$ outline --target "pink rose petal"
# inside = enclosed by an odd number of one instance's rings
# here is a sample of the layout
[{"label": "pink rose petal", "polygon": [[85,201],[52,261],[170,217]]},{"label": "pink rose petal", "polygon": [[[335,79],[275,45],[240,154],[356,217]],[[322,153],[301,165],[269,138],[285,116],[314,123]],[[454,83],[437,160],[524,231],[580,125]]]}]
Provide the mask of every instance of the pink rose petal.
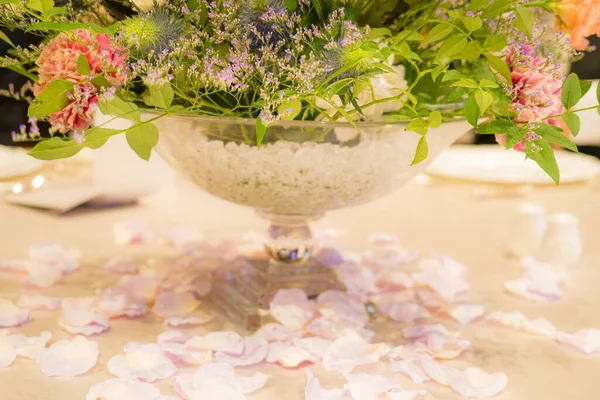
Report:
[{"label": "pink rose petal", "polygon": [[438,333],[429,333],[427,336],[421,337],[414,343],[413,347],[417,350],[423,350],[434,358],[441,359],[453,359],[457,357],[470,346],[470,342],[459,338]]},{"label": "pink rose petal", "polygon": [[25,284],[38,287],[47,288],[53,285],[63,277],[63,274],[59,265],[44,263],[36,261],[28,262],[27,269],[28,275],[24,282]]},{"label": "pink rose petal", "polygon": [[199,232],[196,228],[188,227],[175,227],[168,229],[161,234],[159,238],[161,242],[168,246],[181,248],[200,241],[202,237]]},{"label": "pink rose petal", "polygon": [[333,342],[329,340],[318,337],[308,337],[304,338],[292,338],[292,344],[296,347],[301,348],[306,350],[320,359],[324,357],[325,354]]},{"label": "pink rose petal", "polygon": [[285,368],[294,368],[306,362],[312,363],[316,363],[320,361],[320,358],[309,352],[308,350],[294,346],[288,343],[280,342],[274,342],[269,344],[269,348],[266,361],[270,363],[278,363]]},{"label": "pink rose petal", "polygon": [[214,316],[211,312],[204,310],[200,310],[191,315],[183,316],[179,316],[169,317],[165,319],[164,323],[169,326],[175,327],[182,326],[196,326],[205,324],[213,320]]},{"label": "pink rose petal", "polygon": [[425,307],[428,311],[433,312],[437,312],[446,306],[446,301],[441,298],[438,294],[430,290],[420,289],[415,292],[418,302]]},{"label": "pink rose petal", "polygon": [[431,315],[426,308],[416,303],[399,302],[397,303],[387,303],[380,305],[381,311],[386,314],[395,321],[403,323],[410,323],[418,320],[430,318]]},{"label": "pink rose petal", "polygon": [[424,391],[406,391],[393,379],[385,376],[363,373],[359,374],[344,374],[348,383],[344,385],[344,393],[348,395],[353,399],[375,400],[383,398],[400,399],[413,399],[428,393]]},{"label": "pink rose petal", "polygon": [[401,289],[410,289],[414,287],[414,282],[412,278],[406,272],[402,271],[397,271],[391,270],[380,276],[377,282],[377,286],[383,290],[389,291]]},{"label": "pink rose petal", "polygon": [[170,377],[177,371],[177,367],[164,354],[159,345],[153,344],[143,344],[132,342],[125,345],[125,354],[112,357],[108,363],[108,369],[110,373],[124,379],[137,379],[152,382]]},{"label": "pink rose petal", "polygon": [[431,379],[427,373],[422,369],[419,361],[411,360],[401,360],[397,361],[392,361],[391,366],[392,371],[399,372],[404,375],[410,378],[414,383],[419,385]]},{"label": "pink rose petal", "polygon": [[449,381],[448,372],[451,368],[441,364],[434,360],[424,359],[420,359],[418,362],[420,368],[424,371],[427,376],[438,383],[442,385],[449,386]]},{"label": "pink rose petal", "polygon": [[61,307],[64,311],[66,309],[77,310],[88,310],[94,308],[98,302],[98,298],[95,296],[85,296],[83,297],[66,297],[62,299],[61,303]]},{"label": "pink rose petal", "polygon": [[506,291],[523,299],[538,302],[546,302],[557,301],[564,297],[564,294],[558,282],[551,280],[540,280],[520,279],[518,280],[506,281],[504,284]]},{"label": "pink rose petal", "polygon": [[0,332],[0,368],[2,368],[10,366],[17,356],[17,351],[13,345],[5,332]]},{"label": "pink rose petal", "polygon": [[450,314],[455,320],[461,324],[465,325],[470,323],[482,317],[485,313],[485,307],[481,305],[465,303],[466,304],[460,304],[455,306],[451,309]]},{"label": "pink rose petal", "polygon": [[362,338],[365,340],[370,340],[375,336],[374,332],[354,323],[348,321],[335,318],[330,318],[323,317],[313,320],[306,328],[306,332],[325,339],[334,340],[344,336],[357,336]]},{"label": "pink rose petal", "polygon": [[147,313],[147,308],[143,300],[137,299],[133,299],[124,294],[117,294],[113,295],[109,294],[105,294],[100,299],[96,308],[97,311],[112,318],[125,317],[133,318],[142,316]]},{"label": "pink rose petal", "polygon": [[295,331],[303,329],[311,319],[313,319],[317,310],[317,306],[315,302],[308,300],[306,293],[300,289],[286,289],[278,292],[270,303],[270,310],[273,317],[280,323],[287,328]]},{"label": "pink rose petal", "polygon": [[204,350],[190,349],[184,344],[173,342],[168,342],[166,343],[161,343],[160,346],[164,353],[170,360],[179,365],[180,364],[199,365],[214,361],[214,355],[212,350]]},{"label": "pink rose petal", "polygon": [[254,337],[249,337],[244,340],[244,348],[242,354],[236,355],[232,355],[225,352],[216,352],[215,359],[217,362],[221,362],[229,364],[235,367],[240,366],[249,366],[259,364],[266,359],[269,348],[269,344],[265,339]]},{"label": "pink rose petal", "polygon": [[522,330],[529,333],[535,333],[547,336],[554,336],[556,332],[556,328],[548,321],[542,318],[538,318],[534,320],[529,320],[524,314],[519,311],[515,311],[513,312],[493,312],[486,317],[486,320],[497,323],[504,326],[519,330]]},{"label": "pink rose petal", "polygon": [[98,356],[98,344],[81,336],[77,336],[72,341],[64,340],[59,341],[53,344],[46,350],[42,352],[36,357],[43,373],[47,376],[66,377],[72,377],[84,374],[89,371],[95,366]]},{"label": "pink rose petal", "polygon": [[128,255],[123,255],[119,256],[116,256],[108,260],[103,264],[101,268],[106,271],[112,272],[120,274],[136,274],[139,270],[139,264],[137,260],[132,256]]},{"label": "pink rose petal", "polygon": [[189,340],[195,336],[187,334],[180,331],[174,330],[169,330],[158,335],[157,340],[157,344],[172,343],[176,343],[185,344]]},{"label": "pink rose petal", "polygon": [[359,296],[379,293],[382,289],[377,286],[377,282],[378,278],[375,274],[373,270],[351,262],[348,262],[336,268],[336,274],[339,281],[344,284],[348,293]]},{"label": "pink rose petal", "polygon": [[347,336],[336,340],[327,350],[323,358],[322,363],[326,370],[331,371],[336,371],[348,373],[352,371],[356,366],[375,363],[379,361],[381,355],[386,354],[390,349],[384,344],[370,344],[358,337],[354,336]]},{"label": "pink rose petal", "polygon": [[417,325],[413,327],[409,328],[403,330],[403,336],[407,339],[417,339],[428,335],[434,333],[436,333],[448,336],[457,336],[457,334],[446,329],[447,328],[440,324],[433,324],[431,325]]},{"label": "pink rose petal", "polygon": [[9,335],[8,339],[11,345],[16,351],[17,355],[32,359],[34,359],[44,350],[47,343],[53,337],[50,331],[42,331],[38,337],[28,337],[22,334]]},{"label": "pink rose petal", "polygon": [[243,390],[244,394],[249,394],[259,390],[265,386],[267,382],[271,375],[258,372],[251,376],[242,376],[238,375],[237,378],[242,385]]},{"label": "pink rose petal", "polygon": [[168,292],[157,297],[155,304],[152,310],[155,315],[165,318],[169,317],[185,315],[190,313],[197,309],[200,303],[194,296],[193,294],[188,292],[184,293],[178,293]]},{"label": "pink rose petal", "polygon": [[422,259],[419,264],[420,271],[436,274],[447,276],[462,276],[467,271],[467,267],[459,262],[448,256],[433,253],[431,257]]},{"label": "pink rose petal", "polygon": [[412,391],[391,392],[387,394],[388,400],[410,400],[425,399],[427,395],[427,392],[423,390],[416,390]]},{"label": "pink rose petal", "polygon": [[244,347],[245,343],[243,338],[238,334],[234,332],[211,332],[204,336],[196,336],[188,340],[185,344],[188,349],[205,350],[209,350],[227,353],[233,355],[241,355],[244,351]]},{"label": "pink rose petal", "polygon": [[0,259],[0,271],[4,271],[14,273],[22,273],[26,272],[29,261],[25,260]]},{"label": "pink rose petal", "polygon": [[147,301],[154,299],[158,286],[158,281],[153,277],[148,277],[136,275],[128,275],[122,277],[117,284],[106,291],[107,294],[125,294],[131,297],[143,299]]},{"label": "pink rose petal", "polygon": [[21,295],[17,306],[33,310],[45,309],[50,310],[54,310],[60,308],[61,304],[62,298],[58,297],[50,297],[37,294],[32,295]]},{"label": "pink rose petal", "polygon": [[30,260],[36,263],[44,264],[57,267],[63,275],[71,273],[80,268],[80,261],[81,253],[77,250],[71,248],[67,248],[55,243],[41,243],[30,246],[29,251],[29,256]]},{"label": "pink rose petal", "polygon": [[113,231],[115,244],[120,245],[134,245],[147,244],[153,239],[153,235],[145,221],[139,221],[131,220],[129,221],[124,221],[117,223],[113,226]]},{"label": "pink rose petal", "polygon": [[369,322],[369,316],[362,301],[352,297],[341,291],[328,291],[319,295],[317,299],[317,304],[319,312],[326,317],[333,317],[356,323],[357,325],[364,326]]},{"label": "pink rose petal", "polygon": [[306,369],[307,378],[307,382],[305,390],[305,400],[352,400],[352,398],[347,395],[343,394],[342,389],[329,389],[331,390],[323,389],[321,386],[318,378],[314,377],[312,373],[309,369]]},{"label": "pink rose petal", "polygon": [[31,312],[27,309],[17,307],[14,303],[4,299],[0,299],[0,328],[12,327],[16,327],[24,324],[30,321],[32,317]]},{"label": "pink rose petal", "polygon": [[412,277],[416,284],[428,287],[440,296],[447,301],[452,301],[459,295],[467,292],[470,288],[469,284],[460,276],[448,275],[443,275],[432,272],[428,272],[426,273],[416,273],[412,275]]},{"label": "pink rose petal", "polygon": [[255,332],[254,337],[260,337],[270,342],[279,341],[285,341],[295,337],[303,335],[301,332],[296,332],[289,329],[278,323],[269,323],[262,326],[259,330]]},{"label": "pink rose petal", "polygon": [[167,396],[160,396],[160,391],[149,383],[125,379],[116,378],[98,383],[91,387],[86,396],[86,400],[145,400],[166,400]]},{"label": "pink rose petal", "polygon": [[464,397],[469,398],[489,398],[497,395],[504,390],[507,384],[507,376],[503,373],[499,373],[489,374],[478,368],[467,368],[463,371],[459,371],[454,369],[448,369],[446,372],[448,376],[448,381],[451,388]]},{"label": "pink rose petal", "polygon": [[564,332],[557,332],[555,337],[559,343],[565,344],[569,345],[586,354],[600,354],[600,330],[596,329],[584,329],[573,334],[569,334]]},{"label": "pink rose petal", "polygon": [[102,333],[109,329],[110,325],[108,317],[98,314],[91,310],[79,309],[72,309],[68,308],[63,310],[61,316],[58,322],[59,326],[68,332],[74,334],[80,334],[88,336]]}]

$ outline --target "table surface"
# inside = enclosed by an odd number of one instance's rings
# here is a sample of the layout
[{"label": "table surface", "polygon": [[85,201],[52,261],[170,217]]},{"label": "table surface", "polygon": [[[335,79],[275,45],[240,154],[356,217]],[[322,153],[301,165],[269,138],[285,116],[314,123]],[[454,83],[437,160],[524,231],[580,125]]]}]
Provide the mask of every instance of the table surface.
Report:
[{"label": "table surface", "polygon": [[[405,247],[436,251],[450,255],[467,265],[472,299],[485,305],[488,311],[522,311],[530,318],[545,317],[561,330],[572,332],[585,328],[600,328],[600,268],[600,250],[596,236],[600,227],[600,185],[596,183],[574,186],[537,188],[525,197],[480,199],[474,196],[475,185],[445,181],[434,181],[429,185],[413,183],[389,196],[364,206],[330,213],[326,218],[330,225],[342,231],[339,241],[347,249],[364,249],[368,233],[383,232],[397,235]],[[235,237],[249,230],[260,232],[267,226],[248,209],[224,202],[181,182],[145,198],[138,206],[106,210],[81,209],[63,216],[0,203],[0,258],[25,258],[29,244],[45,241],[54,241],[80,249],[88,261],[120,254],[124,251],[113,244],[112,229],[113,223],[127,219],[144,219],[155,229],[177,225],[196,226],[208,237]],[[531,400],[600,399],[600,385],[595,381],[600,375],[600,358],[585,355],[545,337],[478,323],[461,328],[444,322],[450,329],[461,329],[462,336],[472,341],[472,347],[457,360],[449,363],[454,366],[475,365],[488,372],[505,372],[508,376],[508,388],[496,399]],[[557,303],[543,304],[531,303],[503,293],[503,281],[520,277],[519,265],[503,255],[503,244],[507,231],[507,219],[514,207],[524,201],[540,203],[550,212],[571,212],[580,217],[584,243],[584,256],[581,266],[571,271],[565,299]],[[9,367],[0,370],[1,400],[57,400],[84,399],[90,385],[111,378],[106,364],[113,355],[122,353],[124,344],[130,341],[155,343],[157,335],[167,329],[159,320],[149,315],[140,319],[111,321],[111,330],[94,338],[100,345],[100,357],[94,369],[83,376],[70,379],[46,378],[34,361],[19,358]],[[303,400],[306,376],[303,368],[287,370],[275,365],[264,365],[240,370],[244,374],[259,370],[273,375],[265,387],[248,399]],[[93,263],[86,263],[83,269],[42,293],[57,296],[84,296],[112,284],[117,278],[102,274]],[[53,341],[71,337],[56,326],[57,312],[36,311],[32,322],[10,332],[34,335],[46,329],[53,333]],[[0,275],[1,297],[16,301],[24,289],[16,277]],[[344,381],[341,374],[324,371],[320,365],[310,367],[325,388],[341,387]],[[400,343],[402,324],[388,323],[377,327],[377,339]],[[241,330],[233,324],[219,318],[207,325],[183,330],[199,334],[213,330]],[[416,387],[402,376],[390,372],[388,364],[382,362],[376,365],[358,369],[393,375],[406,388]],[[432,384],[421,385],[438,399],[457,399],[462,398],[448,389]],[[171,394],[172,378],[156,384],[165,394]]]}]

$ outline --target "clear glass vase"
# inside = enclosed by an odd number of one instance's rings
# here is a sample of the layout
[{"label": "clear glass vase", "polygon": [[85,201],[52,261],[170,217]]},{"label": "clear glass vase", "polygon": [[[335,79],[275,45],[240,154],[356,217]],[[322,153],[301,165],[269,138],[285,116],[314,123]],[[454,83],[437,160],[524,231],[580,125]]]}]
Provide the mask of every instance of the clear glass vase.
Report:
[{"label": "clear glass vase", "polygon": [[157,150],[164,160],[202,189],[225,200],[252,208],[270,223],[265,249],[266,257],[247,260],[243,265],[217,272],[210,299],[216,307],[251,330],[260,327],[261,309],[267,308],[274,294],[281,288],[301,288],[311,297],[329,289],[343,289],[331,267],[319,264],[312,256],[312,237],[309,224],[328,211],[363,204],[393,192],[422,172],[429,162],[471,128],[465,120],[453,120],[428,133],[429,156],[426,162],[411,166],[421,135],[405,130],[406,125],[399,123],[363,123],[357,129],[346,123],[329,123],[289,121],[269,128],[261,146],[256,147],[255,120],[178,115],[165,117],[156,121],[161,136]]}]

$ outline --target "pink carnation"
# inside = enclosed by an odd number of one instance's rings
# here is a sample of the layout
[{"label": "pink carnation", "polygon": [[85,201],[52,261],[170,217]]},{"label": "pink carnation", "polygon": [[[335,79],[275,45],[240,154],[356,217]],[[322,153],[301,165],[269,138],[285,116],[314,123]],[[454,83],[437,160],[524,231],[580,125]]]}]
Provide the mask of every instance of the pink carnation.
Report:
[{"label": "pink carnation", "polygon": [[[122,85],[126,80],[126,58],[117,47],[112,45],[109,35],[99,34],[95,35],[87,30],[81,29],[73,32],[75,37],[65,33],[60,34],[46,45],[36,62],[38,66],[39,82],[34,91],[37,97],[49,83],[55,80],[66,80],[76,83],[74,91],[71,95],[71,103],[61,111],[49,116],[49,120],[54,129],[62,133],[66,133],[72,130],[83,131],[91,125],[98,101],[96,88],[88,82],[89,77],[102,73],[112,85]],[[90,76],[84,76],[80,74],[77,67],[78,61],[81,55],[85,56],[90,67]]]},{"label": "pink carnation", "polygon": [[[562,80],[556,65],[550,64],[544,58],[535,56],[535,50],[530,46],[514,46],[509,50],[509,54],[506,60],[511,70],[513,101],[511,107],[517,114],[514,122],[542,122],[550,116],[562,114],[565,110],[561,101]],[[504,135],[497,135],[496,141],[503,145],[506,140]],[[524,142],[520,142],[513,148],[518,151],[524,151]],[[560,126],[560,121],[556,119],[550,119],[545,121],[556,126]]]}]

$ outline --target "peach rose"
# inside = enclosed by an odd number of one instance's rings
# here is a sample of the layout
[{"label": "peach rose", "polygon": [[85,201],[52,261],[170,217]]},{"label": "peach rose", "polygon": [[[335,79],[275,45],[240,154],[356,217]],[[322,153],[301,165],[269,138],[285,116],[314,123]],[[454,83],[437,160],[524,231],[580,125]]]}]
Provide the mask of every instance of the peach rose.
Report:
[{"label": "peach rose", "polygon": [[600,36],[600,0],[563,0],[554,4],[554,9],[557,14],[560,28],[570,35],[571,43],[576,50],[585,50],[589,44],[587,37],[594,35]]}]

